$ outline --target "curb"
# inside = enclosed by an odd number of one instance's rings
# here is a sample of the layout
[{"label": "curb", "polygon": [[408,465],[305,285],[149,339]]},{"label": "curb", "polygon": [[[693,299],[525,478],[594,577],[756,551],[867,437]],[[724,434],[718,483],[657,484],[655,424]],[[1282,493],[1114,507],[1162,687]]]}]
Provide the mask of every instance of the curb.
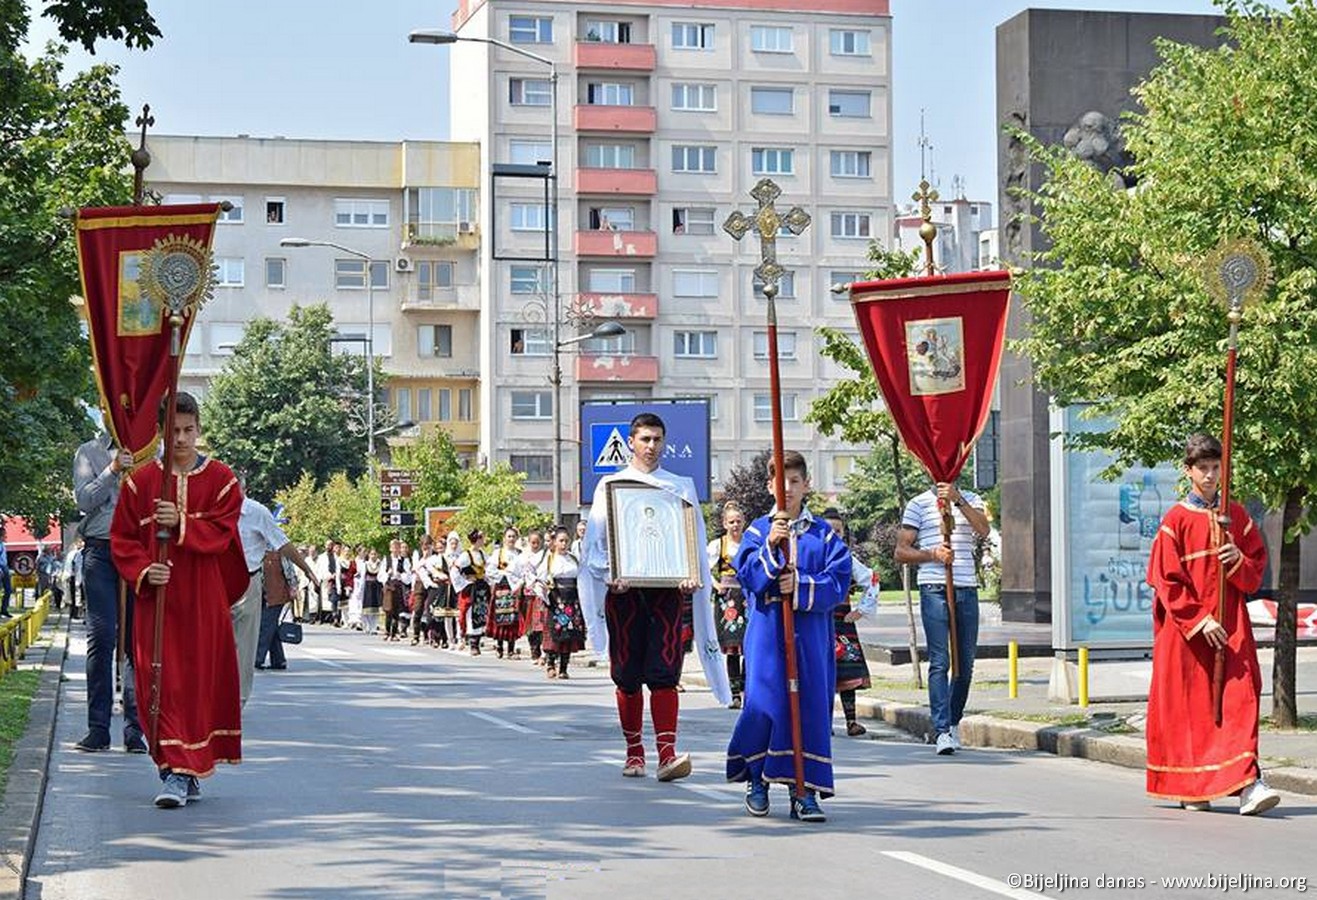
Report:
[{"label": "curb", "polygon": [[21,900],[34,845],[44,797],[58,705],[62,672],[68,645],[67,617],[62,610],[43,631],[44,651],[38,644],[28,650],[27,659],[42,654],[36,665],[42,673],[33,699],[25,732],[17,743],[6,789],[0,800],[0,900]]},{"label": "curb", "polygon": [[[1140,770],[1146,766],[1146,748],[1143,736],[1116,735],[1090,728],[1039,723],[995,717],[989,713],[965,715],[960,724],[961,738],[965,746],[1043,752],[1065,757],[1080,758]],[[857,695],[856,708],[858,716],[882,721],[927,742],[932,734],[931,716],[926,706]],[[1317,769],[1291,766],[1264,768],[1265,779],[1271,787],[1298,794],[1317,795]],[[690,683],[706,685],[702,673],[688,672],[682,678]]]}]

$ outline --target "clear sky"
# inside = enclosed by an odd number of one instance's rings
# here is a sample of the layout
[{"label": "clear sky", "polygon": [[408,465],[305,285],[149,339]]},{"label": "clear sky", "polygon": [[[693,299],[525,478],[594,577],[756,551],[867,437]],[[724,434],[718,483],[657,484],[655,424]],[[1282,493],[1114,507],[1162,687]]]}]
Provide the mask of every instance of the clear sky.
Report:
[{"label": "clear sky", "polygon": [[[370,5],[327,3],[322,0],[149,0],[164,37],[146,53],[105,44],[98,57],[122,66],[119,83],[135,115],[149,101],[160,133],[358,139],[445,139],[447,135],[448,52],[446,47],[408,45],[406,32],[417,27],[447,27],[456,0],[385,0]],[[921,0],[892,0],[895,198],[903,203],[920,178],[919,129],[923,109],[935,176],[945,197],[950,194],[953,176],[962,176],[970,199],[996,201],[995,28],[1028,7],[1202,14],[1219,12],[1211,0]],[[32,33],[39,43],[55,35],[50,23],[39,20]],[[91,59],[79,50],[70,54],[70,67],[82,68]]]}]

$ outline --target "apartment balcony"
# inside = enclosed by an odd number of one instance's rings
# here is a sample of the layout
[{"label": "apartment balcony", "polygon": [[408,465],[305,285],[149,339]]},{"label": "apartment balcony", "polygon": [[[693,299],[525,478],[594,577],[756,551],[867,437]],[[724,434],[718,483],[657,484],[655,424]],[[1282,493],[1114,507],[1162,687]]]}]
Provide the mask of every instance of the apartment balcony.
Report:
[{"label": "apartment balcony", "polygon": [[581,354],[575,360],[575,375],[578,383],[617,383],[652,384],[658,380],[658,358],[653,356],[617,355],[601,355]]},{"label": "apartment balcony", "polygon": [[446,247],[455,247],[461,250],[477,250],[480,246],[480,226],[473,222],[404,222],[402,226],[402,250],[423,250],[429,247],[440,249]]},{"label": "apartment balcony", "polygon": [[438,311],[479,312],[481,308],[480,290],[478,285],[461,285],[451,288],[432,288],[422,291],[414,283],[406,285],[405,293],[400,302],[400,312],[431,312]]},{"label": "apartment balcony", "polygon": [[654,320],[657,316],[657,294],[649,293],[630,293],[616,294],[587,292],[580,294],[580,306],[593,312],[595,318]]},{"label": "apartment balcony", "polygon": [[594,231],[577,231],[575,235],[574,249],[577,256],[594,257],[630,257],[653,258],[657,252],[657,236],[656,232],[634,231],[592,230]]},{"label": "apartment balcony", "polygon": [[653,72],[656,67],[656,47],[648,44],[630,44],[593,41],[576,41],[575,46],[574,64],[578,68]]},{"label": "apartment balcony", "polygon": [[651,134],[655,132],[657,119],[655,107],[637,106],[622,106],[587,104],[574,106],[574,123],[576,130],[612,133],[640,133]]},{"label": "apartment balcony", "polygon": [[446,431],[454,444],[459,445],[470,445],[479,443],[480,435],[480,423],[476,421],[427,421],[420,424],[421,436],[428,437],[438,430]]},{"label": "apartment balcony", "polygon": [[575,174],[576,193],[583,194],[653,196],[657,194],[657,176],[654,169],[578,168]]}]

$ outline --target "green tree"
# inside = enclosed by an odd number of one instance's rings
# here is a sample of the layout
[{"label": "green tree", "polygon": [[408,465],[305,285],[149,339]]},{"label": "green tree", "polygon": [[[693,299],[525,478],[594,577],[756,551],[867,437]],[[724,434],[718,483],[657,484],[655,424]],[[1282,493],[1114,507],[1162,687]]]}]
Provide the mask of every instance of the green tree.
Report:
[{"label": "green tree", "polygon": [[1253,496],[1283,513],[1284,537],[1280,555],[1273,719],[1282,726],[1295,725],[1295,638],[1300,536],[1313,524],[1308,488],[1317,478],[1317,453],[1311,449],[1312,410],[1317,394],[1317,67],[1303,62],[1317,58],[1317,11],[1312,0],[1296,0],[1284,14],[1256,2],[1228,2],[1225,46],[1212,50],[1160,41],[1161,63],[1134,92],[1143,110],[1125,119],[1123,132],[1134,161],[1124,174],[1137,180],[1138,190],[1126,191],[1059,148],[1046,148],[1022,134],[1048,178],[1033,199],[1050,246],[1017,284],[1032,317],[1031,332],[1018,346],[1033,359],[1039,383],[1063,405],[1091,400],[1091,412],[1112,426],[1106,431],[1073,439],[1071,445],[1109,450],[1121,465],[1176,460],[1190,431],[1221,431],[1226,317],[1204,288],[1203,261],[1222,238],[1242,236],[1257,240],[1269,253],[1275,281],[1264,299],[1246,311],[1241,333],[1232,484],[1237,496]]},{"label": "green tree", "polygon": [[[202,411],[206,438],[216,455],[246,476],[249,494],[264,500],[298,481],[303,472],[309,472],[317,484],[324,485],[332,474],[342,472],[355,480],[366,472],[365,401],[366,372],[361,358],[332,352],[333,320],[326,304],[292,308],[287,325],[267,318],[253,319],[225,369],[213,380]],[[384,380],[377,360],[376,385]],[[378,519],[378,495],[374,507]]]},{"label": "green tree", "polygon": [[461,476],[462,492],[459,503],[463,507],[454,514],[450,522],[451,527],[463,535],[478,527],[493,543],[510,524],[524,531],[534,528],[543,528],[551,523],[552,516],[522,499],[525,475],[514,471],[504,462],[490,469],[472,467],[463,471]]},{"label": "green tree", "polygon": [[[768,467],[772,454],[768,449],[754,456],[748,465],[732,466],[723,483],[723,502],[735,501],[745,513],[747,524],[770,512],[774,504],[774,498],[768,487]],[[721,532],[721,522],[716,520],[709,521],[714,533]]]},{"label": "green tree", "polygon": [[412,496],[403,503],[420,516],[427,507],[454,506],[460,502],[463,490],[463,467],[450,436],[445,430],[439,428],[425,434],[413,444],[398,446],[392,450],[393,466],[414,472],[416,483]]}]

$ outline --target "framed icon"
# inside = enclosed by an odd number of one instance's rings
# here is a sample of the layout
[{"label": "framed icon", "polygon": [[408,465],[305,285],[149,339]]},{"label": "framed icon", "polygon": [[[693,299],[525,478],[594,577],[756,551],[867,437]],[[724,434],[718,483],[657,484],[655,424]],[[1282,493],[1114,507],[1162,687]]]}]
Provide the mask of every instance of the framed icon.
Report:
[{"label": "framed icon", "polygon": [[685,581],[702,582],[703,573],[699,571],[696,508],[669,491],[643,483],[630,481],[612,481],[607,484],[607,519],[610,571],[613,580],[622,580],[636,587],[674,587]]}]

